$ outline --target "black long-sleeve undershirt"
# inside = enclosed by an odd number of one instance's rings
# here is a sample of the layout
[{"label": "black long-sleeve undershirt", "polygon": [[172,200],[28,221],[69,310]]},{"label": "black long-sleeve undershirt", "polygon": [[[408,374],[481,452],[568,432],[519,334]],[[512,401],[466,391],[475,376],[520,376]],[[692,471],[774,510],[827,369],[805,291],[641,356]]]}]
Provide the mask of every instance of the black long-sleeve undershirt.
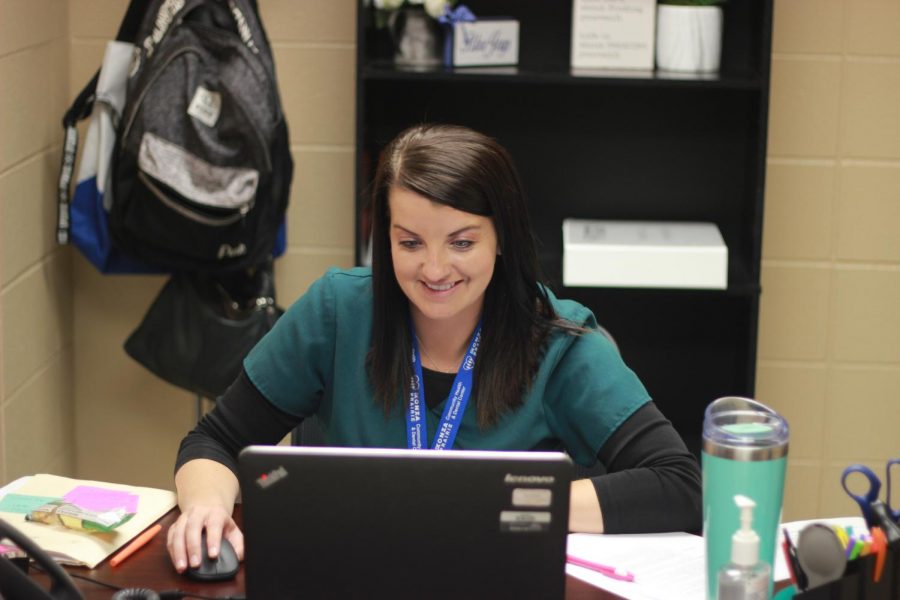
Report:
[{"label": "black long-sleeve undershirt", "polygon": [[[610,437],[597,454],[599,462],[606,467],[607,474],[591,477],[603,511],[604,528],[607,533],[678,531],[696,531],[700,529],[701,513],[700,501],[701,495],[700,472],[696,461],[670,423],[652,402],[648,402],[627,419]],[[180,444],[175,471],[191,459],[205,458],[219,462],[237,473],[236,458],[241,449],[251,444],[276,444],[303,420],[277,408],[258,391],[244,372],[219,400],[215,409],[203,418]],[[424,377],[426,402],[432,406],[447,396],[454,376],[426,371]]]}]

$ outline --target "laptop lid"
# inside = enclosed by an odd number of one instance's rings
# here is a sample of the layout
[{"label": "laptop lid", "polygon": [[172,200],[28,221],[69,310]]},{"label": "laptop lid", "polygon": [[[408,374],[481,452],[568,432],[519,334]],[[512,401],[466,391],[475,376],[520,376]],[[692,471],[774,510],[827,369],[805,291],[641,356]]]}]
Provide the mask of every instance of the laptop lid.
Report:
[{"label": "laptop lid", "polygon": [[452,451],[251,446],[240,452],[239,465],[243,503],[247,597],[252,599],[301,598],[531,598],[549,600],[564,598],[565,555],[572,463],[565,454],[545,452]]}]

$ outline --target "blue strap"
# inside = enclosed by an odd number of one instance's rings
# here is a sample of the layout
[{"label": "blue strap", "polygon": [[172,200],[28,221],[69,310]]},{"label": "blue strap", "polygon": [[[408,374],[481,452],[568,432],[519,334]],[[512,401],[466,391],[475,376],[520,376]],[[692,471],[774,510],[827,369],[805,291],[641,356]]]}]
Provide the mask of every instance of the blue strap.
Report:
[{"label": "blue strap", "polygon": [[[442,450],[452,448],[471,393],[475,360],[480,343],[481,322],[479,322],[475,330],[467,351],[455,378],[433,441],[432,450]],[[427,433],[424,404],[424,390],[420,351],[414,329],[411,324],[412,334],[412,358],[413,374],[410,384],[410,397],[406,412],[407,434],[407,448],[412,449],[422,449],[427,442]]]}]

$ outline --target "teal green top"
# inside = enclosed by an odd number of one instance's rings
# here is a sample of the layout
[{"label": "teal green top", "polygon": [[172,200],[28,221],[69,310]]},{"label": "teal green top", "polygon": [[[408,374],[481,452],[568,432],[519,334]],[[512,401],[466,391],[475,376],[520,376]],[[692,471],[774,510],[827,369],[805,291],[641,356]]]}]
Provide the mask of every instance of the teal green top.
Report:
[{"label": "teal green top", "polygon": [[[337,446],[406,448],[406,428],[404,411],[397,409],[387,416],[376,402],[366,373],[365,360],[371,341],[373,292],[371,271],[363,267],[346,270],[331,269],[297,300],[243,362],[252,384],[273,404],[287,413],[305,417],[315,414],[320,418],[328,444]],[[636,410],[651,399],[635,374],[625,365],[613,344],[599,331],[575,336],[557,330],[548,339],[546,352],[522,406],[506,415],[489,429],[478,429],[474,397],[467,407],[453,447],[459,449],[528,450],[564,448],[577,463],[587,466],[594,464],[599,450],[612,433]],[[593,330],[598,326],[591,311],[576,302],[556,299],[551,293],[552,306],[560,317]],[[427,411],[428,444],[432,442],[444,402]]]}]

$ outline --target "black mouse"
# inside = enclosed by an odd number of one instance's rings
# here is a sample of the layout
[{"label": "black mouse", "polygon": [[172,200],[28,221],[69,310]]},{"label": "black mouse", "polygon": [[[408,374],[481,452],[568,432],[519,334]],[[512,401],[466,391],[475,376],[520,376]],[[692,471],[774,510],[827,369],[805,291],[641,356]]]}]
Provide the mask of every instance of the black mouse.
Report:
[{"label": "black mouse", "polygon": [[203,581],[219,581],[233,578],[239,570],[240,563],[236,552],[230,542],[226,538],[221,538],[219,553],[217,559],[211,559],[208,555],[206,531],[204,528],[201,539],[201,564],[197,567],[189,567],[184,574],[193,579]]}]

